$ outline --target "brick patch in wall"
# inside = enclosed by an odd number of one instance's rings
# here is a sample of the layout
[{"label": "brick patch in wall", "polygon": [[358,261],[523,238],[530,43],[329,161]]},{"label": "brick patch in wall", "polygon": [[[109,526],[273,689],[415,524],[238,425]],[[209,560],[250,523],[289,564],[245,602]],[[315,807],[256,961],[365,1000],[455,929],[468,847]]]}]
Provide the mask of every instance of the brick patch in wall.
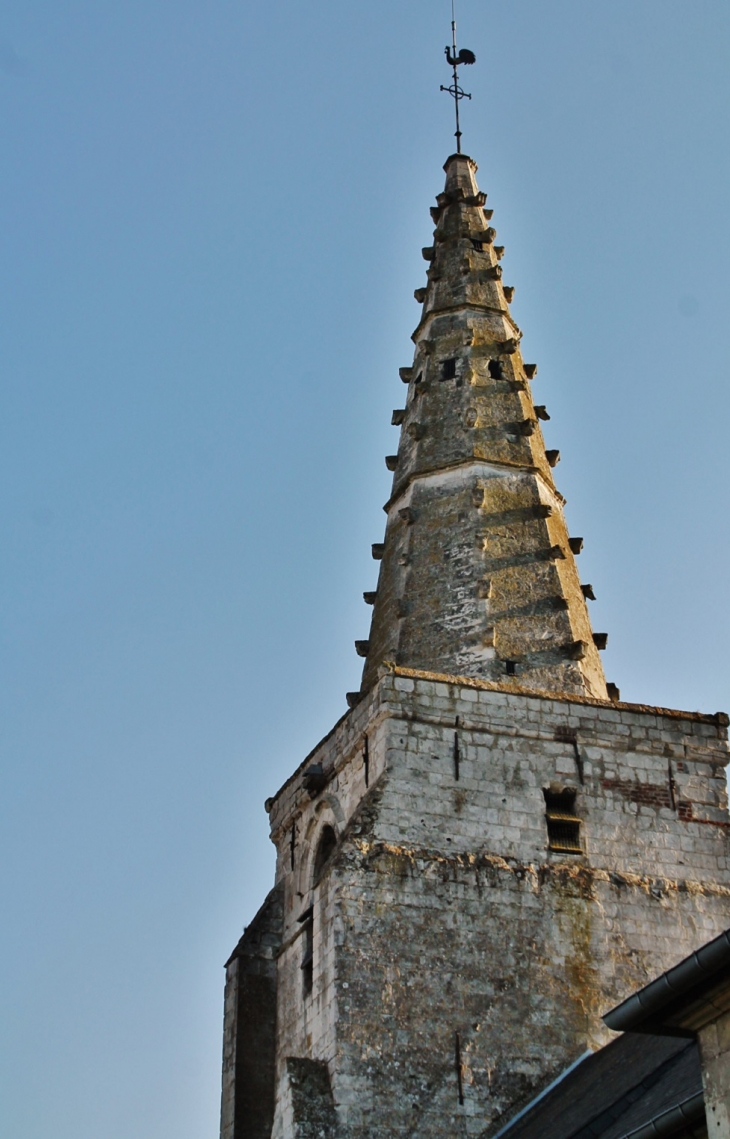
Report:
[{"label": "brick patch in wall", "polygon": [[[671,794],[668,786],[644,783],[638,781],[606,778],[600,781],[604,790],[613,792],[633,803],[658,807],[673,807]],[[678,816],[683,819],[692,818],[692,810],[690,802],[679,805],[689,809],[689,814],[685,814],[678,808]]]}]

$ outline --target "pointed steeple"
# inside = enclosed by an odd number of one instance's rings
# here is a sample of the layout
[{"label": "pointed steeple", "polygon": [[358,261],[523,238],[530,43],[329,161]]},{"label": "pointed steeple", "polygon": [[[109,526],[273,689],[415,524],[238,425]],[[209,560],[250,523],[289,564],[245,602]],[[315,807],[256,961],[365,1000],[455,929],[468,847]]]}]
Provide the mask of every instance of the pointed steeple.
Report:
[{"label": "pointed steeple", "polygon": [[384,543],[373,547],[373,556],[382,559],[377,590],[369,640],[357,644],[366,659],[361,690],[370,689],[385,661],[420,670],[475,677],[510,685],[521,691],[553,691],[608,699],[606,684],[586,605],[590,587],[581,587],[575,559],[581,540],[569,538],[563,511],[564,501],[552,478],[558,452],[546,451],[539,423],[548,413],[532,402],[531,383],[537,368],[522,362],[520,332],[509,311],[513,291],[502,284],[501,255],[485,197],[476,184],[476,163],[466,155],[454,154],[445,162],[446,184],[431,212],[436,224],[433,246],[422,250],[428,265],[428,285],[414,294],[424,307],[413,337],[416,346],[413,366],[400,371],[408,390],[405,408],[394,411],[393,423],[402,425],[398,454],[385,460],[394,472]]}]

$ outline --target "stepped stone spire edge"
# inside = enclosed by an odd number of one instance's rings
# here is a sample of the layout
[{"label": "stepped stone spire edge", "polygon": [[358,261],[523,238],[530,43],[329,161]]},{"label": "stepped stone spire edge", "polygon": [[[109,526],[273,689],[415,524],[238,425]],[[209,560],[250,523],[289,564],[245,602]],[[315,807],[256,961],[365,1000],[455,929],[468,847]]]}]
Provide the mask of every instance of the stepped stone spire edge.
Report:
[{"label": "stepped stone spire edge", "polygon": [[381,564],[369,639],[356,645],[365,660],[361,692],[371,689],[384,662],[501,682],[520,691],[551,691],[609,699],[597,645],[606,638],[594,637],[575,559],[580,540],[570,539],[563,511],[564,500],[555,486],[552,470],[559,454],[546,450],[539,420],[549,418],[545,408],[534,404],[530,386],[537,369],[523,362],[520,347],[521,332],[509,311],[513,290],[502,284],[501,248],[476,180],[477,163],[462,153],[447,158],[445,187],[431,212],[435,222],[433,245],[422,250],[429,264],[426,287],[415,291],[423,310],[416,330],[413,366],[400,371],[409,389],[405,407],[394,412],[393,422],[401,426],[398,454],[386,460],[394,473],[384,543],[372,547]]}]

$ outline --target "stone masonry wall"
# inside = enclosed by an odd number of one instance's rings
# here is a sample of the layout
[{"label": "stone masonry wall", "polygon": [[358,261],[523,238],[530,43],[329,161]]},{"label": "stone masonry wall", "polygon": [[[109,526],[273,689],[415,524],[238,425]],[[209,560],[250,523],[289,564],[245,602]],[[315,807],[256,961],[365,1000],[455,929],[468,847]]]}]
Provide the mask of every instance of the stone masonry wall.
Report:
[{"label": "stone masonry wall", "polygon": [[[340,878],[341,905],[338,916],[343,943],[337,971],[338,1041],[333,1082],[341,1120],[349,1137],[490,1135],[582,1052],[608,1041],[599,1028],[600,1013],[646,977],[647,963],[674,964],[677,956],[728,922],[729,897],[670,890],[662,900],[651,895],[651,882],[622,886],[564,867],[557,871],[511,865],[492,858],[437,858],[424,852],[399,853],[382,847],[369,851],[367,860],[353,853],[352,873]],[[461,1100],[455,1053],[458,1033],[461,1063]]]},{"label": "stone masonry wall", "polygon": [[[330,1061],[337,1048],[337,1013],[335,979],[335,919],[336,893],[331,872],[324,875],[319,885],[313,886],[313,865],[319,836],[327,825],[341,838],[353,813],[383,772],[385,710],[370,703],[361,705],[341,720],[271,802],[272,835],[277,847],[277,880],[285,884],[283,943],[278,962],[279,985],[278,990],[277,1111],[273,1133],[276,1139],[293,1139],[295,1127],[287,1059],[301,1057]],[[305,997],[302,965],[306,952],[307,923],[299,920],[310,908],[313,951],[312,992]],[[325,789],[313,799],[303,785],[303,773],[314,764],[321,764],[329,780]],[[366,733],[368,740],[368,763],[364,764]]]},{"label": "stone masonry wall", "polygon": [[[517,693],[483,682],[396,671],[383,676],[374,690],[333,731],[269,805],[285,897],[283,947],[278,959],[277,1139],[294,1134],[282,1106],[292,1101],[286,1059],[293,1056],[327,1062],[341,1134],[356,1139],[395,1135],[486,1135],[582,1051],[607,1040],[599,1014],[729,925],[730,887],[724,766],[728,758],[724,719]],[[583,853],[567,854],[548,850],[544,790],[574,789]],[[324,825],[333,826],[339,843],[318,885],[312,882],[314,852]],[[296,920],[312,906],[313,983],[311,995],[302,991],[303,924]],[[320,792],[306,791],[305,771],[320,763],[328,782]]]}]

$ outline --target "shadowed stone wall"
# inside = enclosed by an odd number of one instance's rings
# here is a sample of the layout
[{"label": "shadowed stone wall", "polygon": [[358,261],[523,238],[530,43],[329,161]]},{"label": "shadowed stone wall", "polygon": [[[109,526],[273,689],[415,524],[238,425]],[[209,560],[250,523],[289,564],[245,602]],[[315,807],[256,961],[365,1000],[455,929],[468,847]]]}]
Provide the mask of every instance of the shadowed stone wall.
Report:
[{"label": "shadowed stone wall", "polygon": [[283,883],[277,883],[254,920],[244,933],[226,966],[226,983],[224,1003],[224,1035],[221,1139],[268,1139],[272,1128],[275,1100],[276,1056],[277,955],[281,947],[284,893]]}]

